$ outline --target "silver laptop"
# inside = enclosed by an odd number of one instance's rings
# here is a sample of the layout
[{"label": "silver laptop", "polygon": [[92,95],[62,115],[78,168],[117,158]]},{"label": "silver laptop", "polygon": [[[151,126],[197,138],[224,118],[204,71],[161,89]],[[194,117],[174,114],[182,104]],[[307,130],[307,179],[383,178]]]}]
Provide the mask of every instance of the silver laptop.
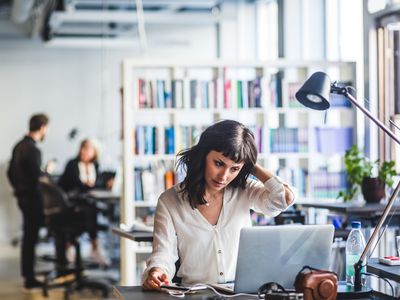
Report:
[{"label": "silver laptop", "polygon": [[234,293],[256,293],[259,287],[263,284],[269,282],[277,282],[285,288],[294,288],[294,283],[297,273],[306,265],[316,268],[329,270],[334,230],[333,225],[283,225],[281,226],[267,226],[243,228],[240,234],[239,248],[235,278],[235,283],[233,289]]}]

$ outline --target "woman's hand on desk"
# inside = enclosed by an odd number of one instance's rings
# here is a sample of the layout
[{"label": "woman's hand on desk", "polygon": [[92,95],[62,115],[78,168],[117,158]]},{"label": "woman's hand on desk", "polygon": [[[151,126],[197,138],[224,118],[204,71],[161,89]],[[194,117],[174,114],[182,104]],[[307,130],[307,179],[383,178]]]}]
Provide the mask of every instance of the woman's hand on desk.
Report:
[{"label": "woman's hand on desk", "polygon": [[160,290],[160,286],[163,284],[169,284],[170,282],[168,278],[168,275],[162,269],[155,267],[151,269],[150,270],[147,277],[145,281],[143,282],[142,287],[147,290]]}]

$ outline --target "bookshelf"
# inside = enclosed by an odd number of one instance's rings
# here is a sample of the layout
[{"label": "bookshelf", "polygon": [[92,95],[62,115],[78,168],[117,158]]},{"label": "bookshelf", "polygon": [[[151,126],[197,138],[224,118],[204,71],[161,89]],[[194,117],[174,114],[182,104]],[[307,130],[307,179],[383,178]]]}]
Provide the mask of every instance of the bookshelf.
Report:
[{"label": "bookshelf", "polygon": [[[318,198],[322,199],[336,197],[338,190],[344,188],[345,182],[342,157],[346,147],[357,142],[357,118],[355,110],[340,98],[334,99],[333,108],[326,114],[301,107],[294,98],[294,94],[305,80],[315,71],[323,71],[342,82],[357,86],[356,65],[352,62],[308,61],[303,62],[280,60],[268,62],[191,62],[149,61],[126,59],[122,65],[123,91],[122,109],[123,117],[123,193],[121,201],[121,223],[130,224],[136,219],[143,219],[150,224],[159,193],[183,178],[184,173],[174,173],[175,155],[180,150],[191,146],[205,127],[221,119],[234,119],[250,127],[254,132],[259,152],[259,162],[298,188],[300,193],[300,201]],[[137,284],[141,280],[133,270],[140,264],[138,257],[149,253],[152,248],[121,240],[121,283]]]}]

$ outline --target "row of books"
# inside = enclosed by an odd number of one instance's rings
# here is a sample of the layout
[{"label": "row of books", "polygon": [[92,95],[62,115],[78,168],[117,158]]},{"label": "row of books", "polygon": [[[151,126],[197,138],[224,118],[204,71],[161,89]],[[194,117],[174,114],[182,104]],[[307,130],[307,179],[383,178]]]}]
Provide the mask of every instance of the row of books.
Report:
[{"label": "row of books", "polygon": [[237,108],[241,109],[252,108],[259,108],[263,107],[262,96],[262,77],[257,77],[256,79],[248,81],[240,80],[225,80],[224,85],[224,108]]},{"label": "row of books", "polygon": [[196,144],[200,138],[201,132],[205,130],[205,126],[200,127],[198,126],[181,126],[177,127],[177,153],[181,150],[189,148]]},{"label": "row of books", "polygon": [[274,128],[270,130],[270,148],[272,153],[277,153],[308,152],[308,128],[289,128],[281,127],[279,128]]},{"label": "row of books", "polygon": [[345,171],[339,172],[329,172],[324,169],[319,170],[309,173],[306,169],[300,168],[293,169],[291,168],[280,168],[276,173],[291,185],[297,188],[300,197],[329,198],[336,198],[340,190],[346,190],[347,186],[347,180]]},{"label": "row of books", "polygon": [[[330,198],[336,198],[340,190],[346,190],[347,186],[347,179],[345,171],[337,172],[329,172],[324,169],[319,170],[309,173],[305,168],[290,168],[285,167],[277,169],[277,174],[292,186],[296,187],[300,197]],[[184,172],[176,172],[173,167],[160,163],[147,167],[135,168],[134,173],[135,197],[135,201],[146,201],[155,203],[161,193],[184,179]]]},{"label": "row of books", "polygon": [[174,127],[162,127],[143,125],[145,126],[137,125],[134,131],[134,153],[138,155],[153,154],[175,154]]},{"label": "row of books", "polygon": [[157,200],[161,193],[170,188],[178,182],[183,181],[183,174],[177,172],[170,166],[159,163],[151,166],[143,167],[136,167],[134,170],[134,192],[135,201],[144,201],[152,203],[156,203]]},{"label": "row of books", "polygon": [[292,186],[296,187],[296,188],[298,192],[299,196],[305,196],[308,192],[308,171],[305,169],[301,168],[297,168],[295,169],[286,167],[282,167],[278,169],[276,173],[280,177]]},{"label": "row of books", "polygon": [[303,83],[301,82],[287,82],[286,84],[287,88],[282,90],[282,99],[287,100],[287,104],[282,104],[283,107],[296,108],[303,107],[303,105],[294,97],[297,92],[301,87]]},{"label": "row of books", "polygon": [[339,191],[347,189],[347,178],[345,172],[329,172],[325,170],[320,170],[314,172],[310,174],[309,183],[310,181],[310,196],[318,198],[337,198]]},{"label": "row of books", "polygon": [[343,127],[339,128],[329,127],[316,127],[314,131],[316,136],[316,145],[317,151],[326,155],[330,155],[336,153],[343,153],[347,150],[354,144],[353,142],[354,136],[352,127]]},{"label": "row of books", "polygon": [[[172,126],[162,126],[138,125],[134,131],[135,148],[134,153],[138,155],[171,154],[175,154],[181,150],[189,148],[196,144],[201,134],[204,130],[206,126],[179,126],[175,128]],[[291,128],[282,127],[270,129],[270,149],[271,153],[307,153],[309,150],[309,137],[307,128]],[[344,153],[353,144],[353,129],[349,127],[343,128],[316,128],[313,132],[316,137],[316,151],[325,154]],[[265,153],[264,132],[263,127],[259,125],[248,125],[254,134],[258,152]]]},{"label": "row of books", "polygon": [[212,80],[178,79],[169,80],[159,79],[150,80],[140,79],[137,80],[138,103],[138,108],[219,108],[256,108],[262,107],[262,99],[261,78],[258,77],[252,80],[238,80],[217,78]]},{"label": "row of books", "polygon": [[[196,144],[202,132],[205,128],[205,126],[178,126],[175,133],[175,128],[171,126],[166,127],[146,125],[138,125],[134,131],[134,153],[137,155],[171,154],[175,154],[181,150],[189,148]],[[263,131],[261,126],[248,126],[253,131],[258,149],[259,152],[263,152]],[[176,145],[175,142],[175,137],[176,139]]]},{"label": "row of books", "polygon": [[[211,108],[220,109],[224,108],[228,109],[232,108],[241,109],[266,107],[267,102],[272,107],[286,107],[293,108],[302,107],[295,97],[296,93],[302,85],[304,81],[290,81],[285,78],[283,72],[279,72],[267,76],[259,77],[249,80],[244,80],[224,78],[216,78],[208,80],[187,79],[189,78],[168,80],[164,79],[146,79],[140,78],[136,80],[137,90],[137,104],[139,108],[188,108],[197,109],[202,108],[206,109]],[[347,107],[351,106],[350,102],[346,100],[346,97],[339,95],[332,95],[330,100],[332,106],[343,107]],[[339,86],[353,85],[350,81],[343,83],[338,83]]]}]

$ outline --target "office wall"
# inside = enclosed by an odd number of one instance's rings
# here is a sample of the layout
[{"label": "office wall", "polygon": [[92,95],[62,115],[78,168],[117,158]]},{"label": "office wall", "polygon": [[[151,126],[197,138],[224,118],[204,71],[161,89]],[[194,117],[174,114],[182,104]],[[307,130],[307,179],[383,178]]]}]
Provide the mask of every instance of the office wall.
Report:
[{"label": "office wall", "polygon": [[[121,84],[120,68],[122,59],[128,57],[141,57],[139,48],[119,50],[111,49],[45,48],[41,42],[19,37],[14,39],[0,40],[0,129],[1,146],[0,151],[0,242],[7,242],[19,232],[20,216],[5,176],[5,169],[11,154],[12,146],[26,133],[30,114],[37,112],[45,112],[51,117],[50,130],[46,139],[40,146],[43,153],[43,161],[56,158],[58,162],[58,171],[62,170],[67,160],[77,153],[79,140],[85,137],[94,137],[100,141],[102,166],[106,168],[115,168],[120,158],[120,107],[119,88]],[[183,57],[187,59],[215,59],[216,47],[215,26],[194,27],[158,29],[153,35],[150,31],[148,57]],[[75,140],[68,139],[68,134],[72,128],[79,128],[79,134]]]}]

